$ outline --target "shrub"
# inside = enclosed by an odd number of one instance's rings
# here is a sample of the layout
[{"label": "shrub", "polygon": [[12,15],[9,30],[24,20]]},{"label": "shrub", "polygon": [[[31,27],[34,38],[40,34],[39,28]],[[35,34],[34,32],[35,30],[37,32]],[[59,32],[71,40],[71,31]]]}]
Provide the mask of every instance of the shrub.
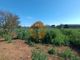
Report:
[{"label": "shrub", "polygon": [[26,40],[30,37],[30,33],[29,30],[27,30],[23,32],[23,38],[21,39]]},{"label": "shrub", "polygon": [[25,43],[26,43],[30,46],[34,46],[35,43],[33,42],[31,37],[29,38],[26,40],[25,39]]},{"label": "shrub", "polygon": [[56,39],[53,39],[53,44],[57,45],[58,46],[64,45],[65,44],[64,39],[65,39],[64,35],[60,35],[62,34],[58,35],[54,38]]},{"label": "shrub", "polygon": [[54,33],[55,34],[53,39],[51,40],[52,44],[54,44],[58,46],[60,46],[64,44],[65,44],[65,35],[63,35],[59,29],[56,29],[53,31]]},{"label": "shrub", "polygon": [[1,28],[0,29],[0,35],[2,38],[4,34],[8,34],[10,32],[6,32],[6,30]]},{"label": "shrub", "polygon": [[72,60],[80,60],[80,57],[79,57],[75,55],[74,55],[69,59]]},{"label": "shrub", "polygon": [[51,43],[52,37],[53,36],[51,31],[49,30],[45,32],[47,33],[46,34],[43,40],[43,44],[44,43],[48,44]]},{"label": "shrub", "polygon": [[32,60],[48,60],[48,58],[46,54],[40,50],[33,50],[32,53]]},{"label": "shrub", "polygon": [[4,34],[3,36],[6,42],[7,41],[9,44],[12,40],[12,36],[8,34]]},{"label": "shrub", "polygon": [[30,37],[32,38],[35,43],[41,43],[43,40],[45,36],[45,30],[43,29],[30,29],[30,33],[31,33]]},{"label": "shrub", "polygon": [[68,46],[70,45],[70,37],[66,35],[62,34],[64,38],[64,41],[63,45]]},{"label": "shrub", "polygon": [[17,33],[17,37],[18,39],[27,40],[30,36],[29,30],[27,29],[19,29],[15,32]]},{"label": "shrub", "polygon": [[55,29],[57,28],[51,29],[44,29],[40,28],[42,29],[37,28],[39,29],[33,28],[29,28],[31,29],[19,29],[15,32],[17,32],[17,38],[22,39],[26,41],[30,40],[31,41],[38,43],[52,44],[55,45],[59,46],[64,45],[68,45],[72,44],[73,45],[80,46],[80,30],[74,29],[76,30],[70,29]]},{"label": "shrub", "polygon": [[62,34],[66,37],[65,38],[64,43],[65,41],[64,45],[68,45],[69,47],[71,38],[70,35],[71,37],[71,31],[73,30],[69,29],[61,29]]},{"label": "shrub", "polygon": [[4,33],[3,29],[0,29],[0,36],[2,37]]},{"label": "shrub", "polygon": [[76,29],[63,29],[61,30],[64,35],[67,36],[67,40],[66,41],[70,43],[68,44],[77,45],[75,46],[80,46],[80,30]]},{"label": "shrub", "polygon": [[17,32],[17,38],[19,39],[23,39],[24,31],[23,29],[18,29]]},{"label": "shrub", "polygon": [[58,46],[65,45],[69,45],[70,44],[70,40],[68,36],[63,34],[60,29],[48,29],[46,32],[45,38],[44,38],[43,42],[49,44],[53,44]]},{"label": "shrub", "polygon": [[43,39],[45,35],[44,28],[44,24],[40,21],[35,22],[33,25],[32,25],[30,29],[31,31],[30,30],[31,34],[31,38],[33,38],[34,42],[38,43],[42,42]]},{"label": "shrub", "polygon": [[48,51],[49,54],[56,54],[56,50],[53,48],[49,48]]},{"label": "shrub", "polygon": [[71,33],[70,40],[71,44],[73,45],[80,46],[80,32],[76,31],[72,31]]},{"label": "shrub", "polygon": [[65,35],[70,36],[71,35],[71,31],[73,30],[69,29],[61,29],[61,32]]},{"label": "shrub", "polygon": [[60,54],[60,56],[66,59],[70,58],[68,59],[70,59],[72,55],[73,55],[71,50],[69,49],[66,50]]}]

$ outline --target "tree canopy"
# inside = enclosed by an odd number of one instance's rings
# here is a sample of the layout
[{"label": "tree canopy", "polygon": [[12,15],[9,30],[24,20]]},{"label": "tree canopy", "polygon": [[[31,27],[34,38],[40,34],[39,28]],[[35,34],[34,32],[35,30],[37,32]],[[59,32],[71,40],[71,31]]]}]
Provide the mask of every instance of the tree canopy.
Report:
[{"label": "tree canopy", "polygon": [[19,19],[18,21],[19,17],[18,16],[9,12],[4,11],[0,11],[0,27],[4,29],[12,30],[18,26],[19,24]]}]

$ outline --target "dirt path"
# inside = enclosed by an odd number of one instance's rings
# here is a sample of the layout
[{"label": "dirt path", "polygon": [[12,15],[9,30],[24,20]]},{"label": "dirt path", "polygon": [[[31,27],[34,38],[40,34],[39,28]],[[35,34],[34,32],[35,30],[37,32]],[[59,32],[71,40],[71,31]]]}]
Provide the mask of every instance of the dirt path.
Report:
[{"label": "dirt path", "polygon": [[0,43],[0,60],[31,60],[31,48],[27,45],[23,42],[25,41],[19,40],[15,40],[11,43],[7,43],[3,41],[1,42]]}]

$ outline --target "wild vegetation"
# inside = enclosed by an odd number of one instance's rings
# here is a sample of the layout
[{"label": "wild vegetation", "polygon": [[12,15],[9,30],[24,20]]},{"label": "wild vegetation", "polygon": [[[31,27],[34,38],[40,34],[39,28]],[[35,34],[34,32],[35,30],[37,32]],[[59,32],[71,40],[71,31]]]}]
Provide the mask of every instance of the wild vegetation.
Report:
[{"label": "wild vegetation", "polygon": [[[34,26],[34,28],[30,27],[29,29],[22,29],[20,30],[19,28],[20,32],[17,32],[18,36],[17,34],[17,38],[25,40],[25,42],[31,46],[34,46],[36,44],[46,44],[54,46],[66,46],[72,47],[70,46],[79,47],[80,45],[80,29],[59,29],[55,28],[47,29],[44,25],[44,28],[38,28],[40,27],[35,28]],[[49,54],[53,55],[57,54],[58,56],[63,58],[63,60],[65,59],[74,60],[79,60],[80,58],[76,55],[73,53],[72,53],[70,49],[63,51],[65,52],[58,53],[58,51],[55,51],[57,50],[53,48],[55,47],[52,48],[51,46],[48,51]],[[38,55],[34,55],[36,54],[35,53],[37,54],[37,51],[34,53],[33,52],[32,58],[33,56],[33,60],[36,59],[34,60],[40,59],[44,59],[42,60],[48,59],[46,57],[42,58],[40,58],[41,55],[39,57],[39,53],[40,55],[41,53],[42,52],[38,53]]]},{"label": "wild vegetation", "polygon": [[[57,47],[58,45],[58,47],[65,46],[71,47],[71,46],[75,47],[79,47],[80,49],[80,29],[72,29],[68,28],[70,29],[63,28],[59,29],[61,28],[48,28],[40,21],[38,21],[35,23],[30,27],[25,29],[26,28],[19,27],[19,25],[18,16],[15,15],[11,13],[7,12],[0,11],[0,36],[6,41],[9,43],[14,39],[20,39],[25,41],[25,43],[31,45],[29,46],[34,46],[36,44],[47,45],[45,44]],[[47,54],[37,49],[36,52],[34,49],[32,52],[32,60],[48,60],[48,55],[46,54],[55,55],[55,54],[60,57],[61,57],[65,60],[67,59],[72,60],[80,60],[80,57],[76,55],[72,52],[71,53],[71,49],[66,50],[60,53],[53,47],[49,47],[48,52],[47,50]]]},{"label": "wild vegetation", "polygon": [[46,54],[40,50],[33,50],[32,53],[32,60],[48,60],[48,58]]}]

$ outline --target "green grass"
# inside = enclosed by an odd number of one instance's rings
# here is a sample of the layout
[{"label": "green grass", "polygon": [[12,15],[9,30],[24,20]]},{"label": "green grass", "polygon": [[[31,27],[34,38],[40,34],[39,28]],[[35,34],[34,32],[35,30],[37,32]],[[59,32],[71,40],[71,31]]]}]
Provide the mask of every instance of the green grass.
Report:
[{"label": "green grass", "polygon": [[44,51],[38,50],[33,50],[32,53],[32,60],[48,60],[48,55],[47,57],[46,53],[42,52]]}]

